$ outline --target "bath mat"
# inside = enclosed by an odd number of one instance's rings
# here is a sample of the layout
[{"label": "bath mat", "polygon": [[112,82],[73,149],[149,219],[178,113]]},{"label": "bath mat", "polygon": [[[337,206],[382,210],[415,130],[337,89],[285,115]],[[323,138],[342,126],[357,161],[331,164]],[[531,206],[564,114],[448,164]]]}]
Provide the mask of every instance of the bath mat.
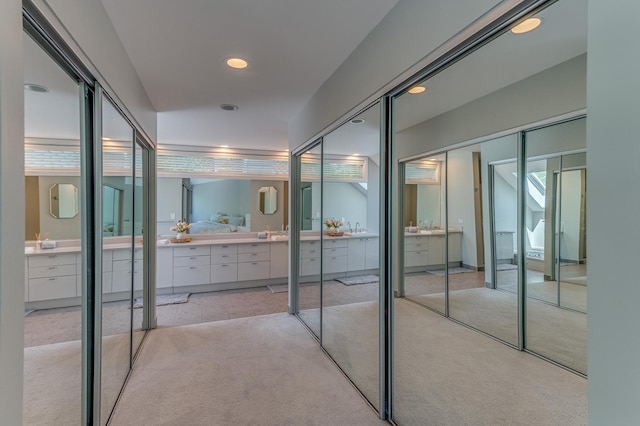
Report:
[{"label": "bath mat", "polygon": [[379,276],[375,275],[366,275],[364,276],[359,276],[343,278],[337,278],[334,280],[348,286],[351,285],[365,284],[368,283],[375,283],[379,282]]},{"label": "bath mat", "polygon": [[[179,304],[188,302],[188,299],[191,293],[180,293],[176,294],[165,294],[156,296],[156,306],[160,306],[172,304]],[[143,298],[137,298],[134,305],[134,308],[143,308]]]},{"label": "bath mat", "polygon": [[25,309],[24,314],[25,317],[31,314],[31,313],[35,311],[36,310],[26,310]]},{"label": "bath mat", "polygon": [[[273,293],[279,293],[288,292],[288,284],[273,284],[271,285],[267,285],[267,288]],[[308,283],[302,283],[298,285],[301,287],[303,287],[316,285],[320,284],[317,282],[312,282]]]},{"label": "bath mat", "polygon": [[499,264],[495,266],[498,271],[511,270],[517,270],[518,268],[518,266],[513,264]]},{"label": "bath mat", "polygon": [[[464,273],[477,272],[476,270],[472,269],[465,268],[459,267],[455,267],[453,268],[449,268],[449,274],[457,274]],[[445,276],[445,270],[433,270],[429,271],[425,271],[429,274],[440,276]]]}]

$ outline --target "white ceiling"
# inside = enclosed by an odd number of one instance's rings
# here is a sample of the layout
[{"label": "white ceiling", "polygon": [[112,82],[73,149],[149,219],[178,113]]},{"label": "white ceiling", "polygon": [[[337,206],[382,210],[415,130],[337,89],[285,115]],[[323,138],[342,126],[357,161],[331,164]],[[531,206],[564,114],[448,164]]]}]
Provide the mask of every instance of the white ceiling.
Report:
[{"label": "white ceiling", "polygon": [[[207,146],[229,145],[233,148],[271,149],[284,150],[288,148],[288,123],[321,85],[337,68],[398,1],[391,0],[191,0],[187,2],[164,0],[101,0],[153,104],[158,112],[158,143],[163,144],[177,144]],[[246,70],[230,70],[224,63],[226,57],[241,56],[250,62]],[[239,111],[230,112],[219,109],[219,105],[225,103],[239,105]]]}]

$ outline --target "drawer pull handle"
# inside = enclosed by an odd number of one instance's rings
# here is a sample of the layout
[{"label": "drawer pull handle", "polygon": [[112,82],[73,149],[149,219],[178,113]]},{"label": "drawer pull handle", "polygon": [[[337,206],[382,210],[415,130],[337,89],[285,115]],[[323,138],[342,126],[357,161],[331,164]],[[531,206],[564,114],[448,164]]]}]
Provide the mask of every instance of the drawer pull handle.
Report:
[{"label": "drawer pull handle", "polygon": [[256,262],[252,262],[252,265],[258,265],[258,263]]},{"label": "drawer pull handle", "polygon": [[194,257],[190,257],[190,260],[195,260],[198,258]]},{"label": "drawer pull handle", "polygon": [[49,281],[54,281],[57,279],[55,278],[49,278]]},{"label": "drawer pull handle", "polygon": [[226,255],[222,255],[223,258],[227,258],[230,256]]},{"label": "drawer pull handle", "polygon": [[52,259],[57,257],[57,255],[49,255],[48,258]]},{"label": "drawer pull handle", "polygon": [[51,266],[47,269],[52,270],[54,270],[58,268],[55,266]]},{"label": "drawer pull handle", "polygon": [[220,265],[223,267],[227,267],[230,265],[224,264]]},{"label": "drawer pull handle", "polygon": [[196,247],[191,247],[188,249],[192,250],[196,250]]},{"label": "drawer pull handle", "polygon": [[189,268],[192,269],[190,270],[197,269],[197,267],[193,266]]}]

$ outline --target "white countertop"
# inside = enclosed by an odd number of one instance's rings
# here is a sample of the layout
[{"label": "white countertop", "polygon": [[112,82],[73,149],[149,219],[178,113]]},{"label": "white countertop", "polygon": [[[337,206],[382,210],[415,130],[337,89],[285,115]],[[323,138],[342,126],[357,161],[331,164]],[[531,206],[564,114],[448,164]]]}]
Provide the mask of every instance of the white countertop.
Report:
[{"label": "white countertop", "polygon": [[[187,243],[173,243],[168,240],[158,240],[157,247],[181,247],[211,245],[240,244],[269,243],[288,243],[288,237],[278,236],[273,236],[267,239],[261,239],[254,237],[245,237],[236,238],[213,238],[193,239]],[[80,246],[59,246],[53,249],[42,249],[38,250],[32,247],[25,247],[25,254],[29,256],[46,255],[69,253],[78,253],[82,250]],[[372,233],[345,233],[345,235],[337,237],[333,237],[325,236],[326,239],[349,239],[372,238],[377,238],[379,235]],[[108,250],[126,249],[130,248],[130,244],[124,243],[104,244],[103,249]],[[300,241],[311,241],[320,239],[320,234],[309,236],[302,236]],[[134,248],[142,248],[141,244],[137,243]],[[164,244],[163,241],[169,241]]]}]

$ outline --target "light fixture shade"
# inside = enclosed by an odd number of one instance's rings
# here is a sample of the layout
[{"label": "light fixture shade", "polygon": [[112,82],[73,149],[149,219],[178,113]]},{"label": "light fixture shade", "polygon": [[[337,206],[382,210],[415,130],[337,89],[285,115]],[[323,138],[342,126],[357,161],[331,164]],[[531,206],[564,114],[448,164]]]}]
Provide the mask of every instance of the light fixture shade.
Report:
[{"label": "light fixture shade", "polygon": [[511,32],[515,34],[521,34],[526,33],[535,29],[542,23],[541,19],[537,17],[533,17],[525,20],[511,29]]},{"label": "light fixture shade", "polygon": [[226,58],[226,63],[229,67],[237,69],[243,69],[247,67],[248,66],[248,62],[244,59],[236,57]]},{"label": "light fixture shade", "polygon": [[413,94],[417,94],[422,93],[426,91],[426,87],[424,86],[415,86],[408,90],[408,93]]}]

